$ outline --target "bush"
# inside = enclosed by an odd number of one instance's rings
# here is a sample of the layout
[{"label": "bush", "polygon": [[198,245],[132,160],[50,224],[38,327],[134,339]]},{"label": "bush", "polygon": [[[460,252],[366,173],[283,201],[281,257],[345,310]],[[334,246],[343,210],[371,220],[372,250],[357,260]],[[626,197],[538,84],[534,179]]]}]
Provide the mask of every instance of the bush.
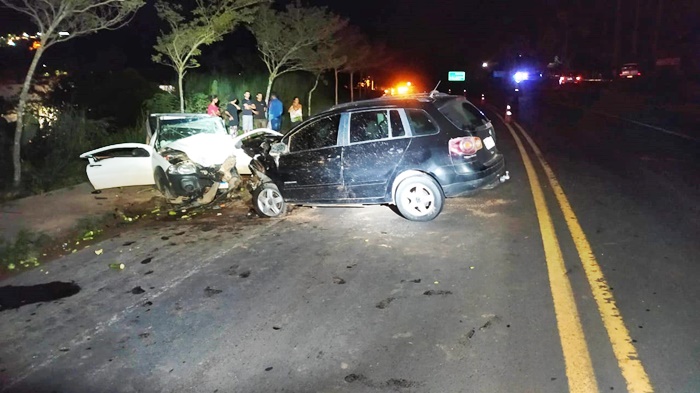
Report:
[{"label": "bush", "polygon": [[176,95],[165,92],[157,92],[150,98],[144,101],[144,110],[148,113],[168,113],[179,112],[179,99]]},{"label": "bush", "polygon": [[79,158],[80,154],[100,146],[101,142],[107,139],[109,135],[108,130],[109,125],[106,121],[86,119],[85,112],[71,109],[66,109],[59,114],[55,122],[40,129],[35,136],[23,149],[23,176],[28,189],[35,193],[39,193],[79,183],[85,180],[85,161]]},{"label": "bush", "polygon": [[38,266],[39,262],[38,260],[41,248],[51,240],[48,236],[41,234],[33,234],[23,230],[19,232],[14,240],[7,240],[0,237],[0,272],[19,270]]}]

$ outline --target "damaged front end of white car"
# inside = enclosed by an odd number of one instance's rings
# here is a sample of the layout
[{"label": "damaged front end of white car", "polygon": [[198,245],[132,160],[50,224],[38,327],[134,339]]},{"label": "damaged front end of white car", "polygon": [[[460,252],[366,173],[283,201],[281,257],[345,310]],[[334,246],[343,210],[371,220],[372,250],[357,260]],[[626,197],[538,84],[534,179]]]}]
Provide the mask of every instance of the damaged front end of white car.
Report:
[{"label": "damaged front end of white car", "polygon": [[236,168],[236,152],[235,143],[227,132],[224,123],[220,118],[199,114],[156,114],[150,116],[147,126],[147,144],[127,143],[109,146],[84,153],[80,157],[88,160],[87,173],[89,179],[95,189],[142,185],[154,185],[170,203],[203,205],[211,203],[217,196],[224,193],[229,194],[240,185],[241,180]]}]

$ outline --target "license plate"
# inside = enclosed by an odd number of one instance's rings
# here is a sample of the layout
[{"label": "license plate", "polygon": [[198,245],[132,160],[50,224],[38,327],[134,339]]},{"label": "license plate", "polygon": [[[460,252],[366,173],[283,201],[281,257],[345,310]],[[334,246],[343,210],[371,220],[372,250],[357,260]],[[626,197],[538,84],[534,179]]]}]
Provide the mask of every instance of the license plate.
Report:
[{"label": "license plate", "polygon": [[229,186],[228,182],[224,181],[221,181],[220,184],[219,189],[225,189],[229,187]]},{"label": "license plate", "polygon": [[485,147],[490,150],[494,148],[495,146],[495,142],[491,136],[484,138],[483,141]]}]

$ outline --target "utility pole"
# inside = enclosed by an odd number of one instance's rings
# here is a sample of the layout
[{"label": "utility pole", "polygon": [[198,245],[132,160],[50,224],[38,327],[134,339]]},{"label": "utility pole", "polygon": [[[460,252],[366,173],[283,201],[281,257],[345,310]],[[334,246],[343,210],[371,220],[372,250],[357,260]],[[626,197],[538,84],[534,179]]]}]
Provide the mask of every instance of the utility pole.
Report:
[{"label": "utility pole", "polygon": [[638,47],[639,29],[641,9],[641,0],[636,0],[636,8],[634,24],[632,42],[632,53],[636,62],[638,59]]},{"label": "utility pole", "polygon": [[658,46],[661,27],[662,20],[663,6],[663,0],[658,0],[656,14],[656,19],[653,36],[652,43],[652,59],[655,65],[656,60],[658,56]]},{"label": "utility pole", "polygon": [[620,64],[620,48],[621,44],[622,12],[622,0],[617,0],[615,19],[614,42],[612,66],[615,71]]}]

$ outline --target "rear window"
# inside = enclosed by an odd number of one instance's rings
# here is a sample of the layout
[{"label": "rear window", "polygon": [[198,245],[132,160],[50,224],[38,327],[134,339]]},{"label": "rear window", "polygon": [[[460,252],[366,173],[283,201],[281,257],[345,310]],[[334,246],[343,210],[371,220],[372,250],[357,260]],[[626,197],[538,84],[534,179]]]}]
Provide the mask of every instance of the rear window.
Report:
[{"label": "rear window", "polygon": [[473,129],[483,125],[489,121],[483,113],[471,104],[465,101],[455,99],[447,102],[446,104],[439,108],[439,111],[453,124],[460,129],[465,130]]},{"label": "rear window", "polygon": [[406,113],[413,135],[417,136],[434,134],[438,132],[438,128],[435,122],[425,111],[417,109],[406,109]]}]

